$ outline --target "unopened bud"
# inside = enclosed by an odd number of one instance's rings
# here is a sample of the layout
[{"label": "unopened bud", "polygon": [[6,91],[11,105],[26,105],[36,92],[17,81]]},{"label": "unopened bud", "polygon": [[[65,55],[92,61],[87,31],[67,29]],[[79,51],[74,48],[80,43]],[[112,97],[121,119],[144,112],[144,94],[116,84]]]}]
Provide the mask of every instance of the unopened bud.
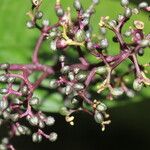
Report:
[{"label": "unopened bud", "polygon": [[53,89],[58,87],[57,80],[53,79],[51,81],[50,79],[49,86],[49,87]]},{"label": "unopened bud", "polygon": [[35,16],[37,20],[38,19],[41,19],[43,16],[43,12],[39,11],[38,11]]},{"label": "unopened bud", "polygon": [[74,89],[78,91],[79,90],[83,90],[84,89],[84,85],[80,83],[76,83],[78,84],[74,84]]},{"label": "unopened bud", "polygon": [[100,66],[102,67],[99,67],[96,69],[96,73],[100,75],[104,74],[108,71],[107,70],[105,66]]},{"label": "unopened bud", "polygon": [[102,123],[104,120],[103,116],[100,112],[96,111],[95,110],[94,118],[97,123]]},{"label": "unopened bud", "polygon": [[85,40],[86,36],[85,31],[80,29],[80,31],[79,29],[75,35],[75,40],[79,42],[83,42]]},{"label": "unopened bud", "polygon": [[26,24],[26,26],[30,29],[34,28],[34,25],[33,21],[28,21]]},{"label": "unopened bud", "polygon": [[3,64],[0,64],[0,69],[4,70],[8,69],[10,65],[7,63]]},{"label": "unopened bud", "polygon": [[39,121],[38,117],[34,116],[35,117],[31,117],[29,120],[29,123],[34,126],[37,126],[39,122]]},{"label": "unopened bud", "polygon": [[99,103],[101,104],[98,104],[96,108],[98,110],[96,111],[103,112],[107,110],[107,106],[103,103]]},{"label": "unopened bud", "polygon": [[53,142],[56,141],[58,137],[57,133],[53,132],[51,134],[50,132],[49,139],[52,143]]},{"label": "unopened bud", "polygon": [[32,141],[34,142],[38,142],[38,143],[42,141],[42,135],[38,134],[39,133],[34,133],[32,136]]},{"label": "unopened bud", "polygon": [[65,74],[69,72],[70,68],[69,66],[65,66],[61,68],[61,73]]},{"label": "unopened bud", "polygon": [[54,117],[49,116],[48,118],[47,116],[46,122],[45,120],[46,125],[50,126],[54,125],[55,121]]},{"label": "unopened bud", "polygon": [[130,18],[132,15],[132,10],[130,8],[126,8],[124,14],[126,18]]},{"label": "unopened bud", "polygon": [[135,79],[133,83],[133,86],[134,90],[139,91],[142,89],[143,85],[143,83],[142,83],[137,79]]},{"label": "unopened bud", "polygon": [[80,0],[74,0],[74,5],[73,3],[74,8],[78,11],[81,10],[82,7],[81,6]]},{"label": "unopened bud", "polygon": [[64,14],[64,10],[62,8],[58,8],[56,11],[56,15],[59,17],[62,17]]},{"label": "unopened bud", "polygon": [[33,97],[29,102],[31,106],[35,106],[39,104],[39,98],[35,97]]},{"label": "unopened bud", "polygon": [[100,44],[101,48],[105,49],[106,48],[109,46],[108,40],[106,39],[102,39],[100,42]]},{"label": "unopened bud", "polygon": [[142,2],[138,5],[139,9],[142,9],[148,7],[148,3],[146,2]]},{"label": "unopened bud", "polygon": [[0,90],[0,94],[7,94],[8,93],[8,89],[4,88],[3,88],[1,89]]},{"label": "unopened bud", "polygon": [[118,96],[119,96],[123,94],[123,90],[120,88],[113,88],[111,92],[113,94],[111,95]]},{"label": "unopened bud", "polygon": [[124,8],[125,7],[129,5],[129,0],[121,0],[121,4]]}]

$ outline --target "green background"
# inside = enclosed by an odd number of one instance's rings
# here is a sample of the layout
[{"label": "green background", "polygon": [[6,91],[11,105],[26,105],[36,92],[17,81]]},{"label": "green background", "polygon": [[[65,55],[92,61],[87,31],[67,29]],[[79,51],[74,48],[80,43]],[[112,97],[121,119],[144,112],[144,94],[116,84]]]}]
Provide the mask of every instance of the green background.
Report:
[{"label": "green background", "polygon": [[[117,100],[113,102],[107,102],[111,116],[112,122],[105,133],[101,133],[100,128],[89,116],[81,114],[77,118],[76,125],[73,129],[67,125],[62,118],[56,115],[57,119],[55,129],[60,135],[59,139],[55,144],[44,143],[38,146],[31,143],[26,139],[29,143],[29,145],[25,145],[23,149],[22,145],[24,142],[24,138],[22,139],[18,138],[16,143],[18,150],[22,150],[31,148],[35,145],[34,149],[51,148],[68,150],[71,149],[95,150],[100,149],[106,149],[113,148],[118,149],[143,148],[149,146],[148,142],[150,138],[150,131],[149,127],[150,123],[149,111],[150,101],[150,88],[142,89],[142,92],[136,94],[137,96],[133,99],[123,97],[124,100]],[[26,22],[28,18],[26,14],[30,8],[30,0],[0,0],[0,63],[6,62],[15,63],[30,63],[31,59],[31,55],[37,38],[40,33],[36,30],[28,30],[26,27]],[[96,15],[92,18],[92,23],[95,34],[98,30],[98,24],[100,16],[109,15],[112,19],[117,16],[118,12],[123,12],[123,10],[120,6],[118,0],[101,0],[101,4],[96,8]],[[63,102],[62,98],[58,94],[54,94],[43,99],[43,105],[41,109],[46,111],[57,112],[60,106],[62,106]],[[44,0],[42,7],[43,12],[44,10],[44,18],[49,20],[52,25],[57,19],[55,14],[53,10],[54,6],[55,0]],[[139,19],[145,22],[145,32],[148,33],[149,32],[150,22],[148,16],[148,14],[143,12],[142,14],[137,17],[133,17],[129,24],[125,27],[132,25],[134,19]],[[49,44],[47,41],[42,47],[40,54],[46,53],[50,55],[46,63],[50,64],[54,64],[51,60],[51,53],[49,49]],[[149,61],[150,53],[148,48],[145,53],[144,57],[140,58],[140,63],[144,63]],[[65,9],[68,5],[72,7],[72,0],[61,0]],[[110,48],[111,53],[115,54],[118,48],[117,44],[112,44]],[[85,8],[87,8],[91,2],[90,0],[81,0]],[[45,96],[46,92],[45,94],[42,90],[35,92],[40,96]],[[137,0],[132,2],[133,8],[139,1]],[[112,37],[112,33],[109,33],[108,37],[110,42]],[[63,141],[63,147],[60,146]],[[91,59],[90,57],[87,58]]]}]

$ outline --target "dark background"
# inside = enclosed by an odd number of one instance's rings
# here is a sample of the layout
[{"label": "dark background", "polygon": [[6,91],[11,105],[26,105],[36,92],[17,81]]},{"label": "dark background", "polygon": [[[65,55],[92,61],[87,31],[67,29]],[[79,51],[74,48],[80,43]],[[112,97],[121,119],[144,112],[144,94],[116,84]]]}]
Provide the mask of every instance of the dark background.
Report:
[{"label": "dark background", "polygon": [[101,150],[99,149],[107,150],[111,149],[120,150],[129,150],[134,149],[145,150],[149,150],[150,148],[150,101],[148,100],[141,103],[135,104],[114,109],[110,110],[109,112],[111,115],[112,123],[107,127],[105,132],[101,132],[101,127],[92,120],[88,115],[82,114],[76,116],[75,126],[72,127],[64,121],[64,117],[56,116],[56,124],[52,130],[57,131],[59,137],[56,143],[51,143],[45,140],[40,144],[35,144],[31,142],[31,137],[19,137],[13,141],[18,150],[36,149],[34,150],[50,149],[61,150],[59,149],[66,150]]},{"label": "dark background", "polygon": [[[143,98],[141,102],[113,108],[108,110],[111,117],[112,123],[107,127],[105,132],[101,132],[101,127],[94,122],[93,118],[85,114],[77,114],[75,120],[75,126],[71,127],[65,122],[64,118],[59,115],[54,114],[56,120],[56,124],[53,128],[47,129],[47,132],[54,131],[58,132],[58,139],[55,143],[51,143],[44,139],[42,143],[38,144],[32,143],[31,137],[19,137],[15,138],[12,142],[17,149],[18,150],[33,150],[31,149],[40,150],[44,149],[63,150],[108,150],[112,149],[119,150],[129,150],[133,149],[148,150],[150,149],[150,98]],[[15,41],[15,37],[16,32],[19,36],[20,31],[22,31],[22,27],[20,30],[16,27],[21,26],[26,22],[22,19],[24,22],[16,22],[12,20],[11,16],[11,11],[12,5],[8,5],[8,8],[5,6],[10,12],[5,14],[6,16],[3,20],[0,18],[1,23],[0,24],[0,29],[1,33],[0,34],[11,35],[12,39],[14,39],[14,43],[9,41],[4,39],[4,35],[0,37],[0,55],[2,56],[2,49],[5,51],[6,57],[1,57],[0,58],[0,62],[7,58],[8,60],[7,53],[10,53],[10,49],[13,47],[16,49],[22,48],[22,54],[14,51],[15,54],[19,54],[9,59],[16,62],[16,60],[24,62],[27,59],[23,60],[20,55],[27,57],[31,55],[23,55],[27,53],[26,48],[33,47],[33,43],[25,43],[29,36],[29,41],[35,40],[38,36],[33,37],[33,33],[25,32],[23,39],[17,36]],[[7,22],[14,23],[14,30],[9,30],[13,26],[8,26],[11,24],[8,24],[7,30],[3,30]],[[18,4],[17,9],[24,9],[26,10],[28,6],[22,6]],[[131,0],[135,3],[138,3],[142,0]],[[64,6],[65,5],[72,0],[65,0]],[[16,0],[12,1],[8,0],[12,3],[17,1],[19,4],[20,0]],[[0,131],[2,136],[3,130],[2,128]],[[13,18],[19,17],[15,14]],[[17,46],[13,46],[15,42],[17,43]],[[1,2],[8,1],[6,0],[0,0]],[[113,8],[117,11],[119,9]],[[25,12],[22,12],[24,16]],[[24,47],[25,44],[28,47]],[[19,14],[21,12],[16,12]],[[146,2],[150,2],[149,0]],[[16,9],[12,10],[12,12]],[[23,48],[21,47],[23,44]],[[113,0],[111,1],[117,1]]]}]

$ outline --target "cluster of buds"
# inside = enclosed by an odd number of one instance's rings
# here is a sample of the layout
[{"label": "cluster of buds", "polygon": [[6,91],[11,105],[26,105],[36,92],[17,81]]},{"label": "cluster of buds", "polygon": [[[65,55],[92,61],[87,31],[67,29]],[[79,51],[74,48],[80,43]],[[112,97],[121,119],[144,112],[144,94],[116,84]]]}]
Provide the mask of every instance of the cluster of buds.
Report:
[{"label": "cluster of buds", "polygon": [[[4,140],[2,140],[2,144],[0,145],[0,149],[3,150],[9,149],[14,150],[14,148],[9,142],[11,138],[15,136],[28,135],[32,135],[32,138],[33,142],[40,142],[44,136],[44,138],[46,138],[52,142],[56,140],[58,135],[54,132],[49,133],[51,134],[46,134],[43,130],[46,125],[49,126],[53,126],[55,122],[55,119],[51,116],[46,116],[45,114],[35,108],[40,104],[40,100],[39,98],[34,96],[33,93],[34,89],[40,82],[40,80],[34,84],[29,81],[27,77],[29,73],[29,70],[24,68],[20,74],[18,73],[11,72],[12,69],[13,71],[13,66],[6,63],[7,64],[1,64],[0,67],[1,72],[3,72],[0,76],[0,81],[1,85],[0,92],[1,97],[0,104],[0,126],[7,125],[9,129],[7,134],[8,138],[4,138]],[[34,133],[33,133],[31,129],[29,128],[33,126],[38,131]],[[26,123],[22,124],[24,123],[26,119]],[[7,141],[8,142],[3,142],[3,141]],[[14,67],[15,69],[15,64]]]},{"label": "cluster of buds", "polygon": [[[85,10],[79,0],[74,0],[73,5],[77,13],[77,18],[71,18],[71,10],[69,6],[65,12],[62,6],[60,0],[56,0],[55,10],[59,20],[54,24],[50,25],[48,20],[43,19],[43,12],[39,10],[43,0],[32,0],[32,5],[31,10],[26,14],[31,18],[27,23],[27,27],[30,29],[36,28],[41,32],[40,36],[36,43],[32,58],[32,64],[0,64],[0,68],[2,73],[0,76],[0,92],[1,96],[0,105],[0,125],[7,123],[10,129],[8,135],[9,137],[3,139],[0,149],[4,150],[9,149],[14,150],[14,148],[9,142],[10,139],[15,136],[26,135],[32,134],[33,142],[40,142],[44,136],[52,142],[57,139],[57,134],[54,132],[47,134],[43,131],[45,126],[46,125],[51,126],[55,123],[55,119],[51,116],[47,117],[38,107],[42,100],[35,96],[34,95],[35,90],[40,87],[41,83],[48,78],[50,78],[50,82],[48,84],[49,88],[62,94],[64,101],[64,106],[60,108],[60,114],[62,114],[70,125],[74,125],[74,114],[81,111],[93,116],[94,120],[102,127],[103,132],[105,129],[105,125],[110,123],[109,116],[106,112],[107,108],[104,99],[114,100],[125,93],[128,97],[134,97],[135,91],[140,91],[144,85],[150,85],[150,79],[145,75],[148,73],[147,68],[150,64],[139,64],[138,60],[138,56],[143,56],[145,50],[150,47],[150,33],[146,34],[144,32],[144,23],[139,20],[135,20],[132,27],[124,33],[121,32],[123,28],[133,15],[138,15],[141,10],[149,12],[150,10],[150,6],[145,2],[140,3],[137,8],[130,8],[128,0],[121,0],[121,6],[125,9],[123,13],[118,15],[116,19],[110,20],[109,16],[102,16],[99,23],[100,29],[100,34],[94,37],[90,22],[92,16],[95,12],[95,7],[100,3],[99,0],[93,0],[90,6]],[[50,42],[50,49],[57,57],[55,65],[51,66],[40,63],[39,53],[42,43],[47,40]],[[114,34],[113,41],[119,45],[120,49],[117,55],[110,55],[108,52],[109,43],[110,43],[106,37],[107,30],[111,30]],[[131,62],[127,70],[120,75],[118,73],[116,68],[126,61],[128,58]],[[29,80],[30,76],[39,71],[42,75],[33,82]],[[97,63],[90,62],[87,58],[87,54],[93,56],[97,61]],[[77,55],[69,57],[69,52],[72,48]],[[134,80],[129,82],[128,78],[131,74],[134,75]],[[30,126],[37,128],[37,132],[32,133]],[[21,121],[27,119],[28,125],[22,125]],[[126,42],[125,37],[131,38],[131,42]],[[41,25],[38,20],[42,20]],[[131,82],[134,84],[131,87]],[[95,99],[99,97],[100,100]]]}]

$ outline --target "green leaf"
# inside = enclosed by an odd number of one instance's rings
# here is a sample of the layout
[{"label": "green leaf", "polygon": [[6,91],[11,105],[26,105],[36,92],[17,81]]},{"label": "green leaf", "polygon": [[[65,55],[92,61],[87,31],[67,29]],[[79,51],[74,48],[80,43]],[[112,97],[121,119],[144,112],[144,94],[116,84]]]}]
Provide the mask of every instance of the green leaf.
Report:
[{"label": "green leaf", "polygon": [[[36,30],[28,30],[26,27],[26,22],[29,18],[25,15],[30,9],[31,6],[30,1],[16,0],[0,0],[0,21],[1,19],[0,28],[0,63],[6,62],[15,63],[31,63],[31,57],[37,38],[40,33]],[[123,8],[120,5],[120,0],[103,0],[99,6],[97,6],[95,15],[91,21],[93,25],[94,32],[97,33],[99,29],[99,25],[98,24],[101,16],[109,15],[111,19],[112,18],[116,18],[119,12],[123,12]],[[58,93],[47,93],[43,90],[39,90],[35,93],[42,99],[42,104],[39,108],[40,110],[50,112],[58,112],[60,107],[63,106],[63,100],[62,96]],[[149,87],[145,92],[142,92],[142,94],[138,93],[140,95],[133,99],[127,99],[123,101],[118,100],[110,102],[111,101],[105,102],[112,108],[121,106],[132,103],[137,102],[144,100],[143,96],[144,97],[150,97]],[[53,11],[55,0],[44,0],[42,7],[44,14],[44,18],[50,19],[50,22],[53,23],[57,20],[55,13],[55,11]],[[53,64],[53,55],[51,51],[50,53],[49,46],[49,42],[46,42],[42,47],[40,53],[42,57],[42,62],[49,64]],[[150,22],[148,19],[148,14],[143,12],[139,15],[132,18],[125,28],[132,26],[133,20],[138,19],[145,22],[145,32],[148,33],[149,31]],[[112,42],[113,33],[109,31],[108,37],[111,46],[109,50],[111,54],[116,54],[119,48],[118,45]],[[146,50],[144,57],[140,57],[140,63],[145,63],[148,59],[149,61],[150,51]],[[71,6],[71,11],[73,7],[72,6],[73,0],[61,0],[64,8]],[[91,3],[91,0],[87,0],[85,4],[85,0],[81,0],[81,1],[86,9]],[[87,54],[88,59],[92,62],[95,62],[95,58]],[[69,49],[69,55],[71,60],[75,59],[73,54]],[[75,16],[74,12],[72,16]]]},{"label": "green leaf", "polygon": [[63,98],[61,94],[57,93],[49,93],[44,91],[38,90],[34,93],[35,95],[35,96],[39,97],[39,98],[41,102],[39,106],[38,105],[37,109],[45,112],[52,112],[54,113],[59,112],[60,109],[63,105]]}]

